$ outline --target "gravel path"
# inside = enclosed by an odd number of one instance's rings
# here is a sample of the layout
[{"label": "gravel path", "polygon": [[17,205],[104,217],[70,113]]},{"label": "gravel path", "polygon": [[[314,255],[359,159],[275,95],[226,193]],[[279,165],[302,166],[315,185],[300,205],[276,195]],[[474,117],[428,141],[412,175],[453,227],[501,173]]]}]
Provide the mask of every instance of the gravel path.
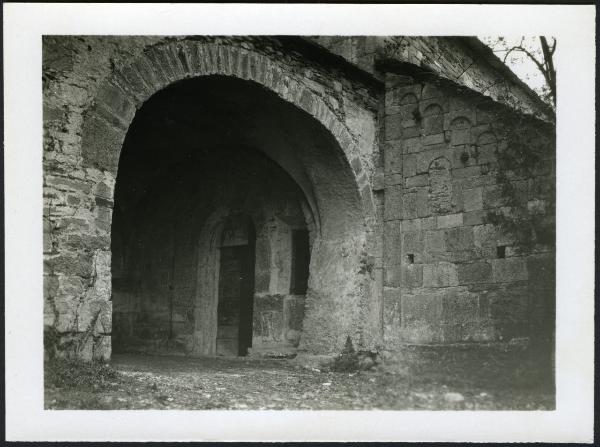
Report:
[{"label": "gravel path", "polygon": [[397,368],[393,371],[330,372],[302,366],[291,360],[252,360],[243,358],[221,359],[194,359],[178,357],[124,356],[115,355],[110,365],[121,374],[108,383],[87,387],[57,388],[50,386],[46,388],[46,407],[57,409],[243,409],[310,409],[333,410],[368,409],[397,410],[413,409],[436,410],[493,410],[498,409],[549,410],[554,408],[554,399],[551,387],[518,371],[507,374],[500,363],[487,362],[476,367],[465,362],[445,369],[426,362],[412,364],[410,368]]}]

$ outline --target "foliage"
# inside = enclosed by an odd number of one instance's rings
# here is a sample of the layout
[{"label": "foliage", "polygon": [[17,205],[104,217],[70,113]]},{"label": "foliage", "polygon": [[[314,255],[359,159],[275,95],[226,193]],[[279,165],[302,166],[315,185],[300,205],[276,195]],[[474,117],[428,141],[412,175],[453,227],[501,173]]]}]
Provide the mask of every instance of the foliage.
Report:
[{"label": "foliage", "polygon": [[78,360],[73,360],[54,358],[45,362],[45,386],[60,388],[103,388],[120,378],[120,374],[109,366],[100,362],[85,362]]},{"label": "foliage", "polygon": [[[556,38],[551,38],[550,44],[545,36],[533,37],[527,37],[523,36],[517,39],[501,37],[481,37],[482,41],[492,49],[502,60],[506,64],[531,86],[536,93],[547,103],[553,107],[556,107],[556,73],[553,58],[556,47]],[[542,78],[541,82],[537,79],[540,74]],[[528,64],[532,68],[527,68]]]},{"label": "foliage", "polygon": [[[506,233],[514,237],[517,250],[528,252],[536,245],[555,247],[555,212],[554,142],[537,126],[522,117],[511,121],[502,135],[506,145],[497,152],[498,166],[496,177],[505,206],[501,209],[489,212],[486,217],[486,221],[499,227]],[[518,187],[518,179],[527,180],[525,195]],[[529,182],[534,182],[535,188],[533,198],[529,193]]]}]

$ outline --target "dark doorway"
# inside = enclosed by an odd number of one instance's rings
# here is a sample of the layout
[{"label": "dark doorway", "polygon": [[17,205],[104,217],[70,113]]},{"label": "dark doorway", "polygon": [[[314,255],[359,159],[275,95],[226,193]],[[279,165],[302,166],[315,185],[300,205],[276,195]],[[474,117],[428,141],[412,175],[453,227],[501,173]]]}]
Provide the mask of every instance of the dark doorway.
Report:
[{"label": "dark doorway", "polygon": [[306,294],[309,274],[310,255],[309,238],[308,231],[303,229],[298,230],[292,230],[292,258],[290,294],[302,295]]},{"label": "dark doorway", "polygon": [[221,246],[220,253],[219,284],[218,297],[216,354],[222,356],[245,356],[252,345],[252,331],[255,257],[255,245],[253,232],[249,229],[247,233],[247,245]]}]

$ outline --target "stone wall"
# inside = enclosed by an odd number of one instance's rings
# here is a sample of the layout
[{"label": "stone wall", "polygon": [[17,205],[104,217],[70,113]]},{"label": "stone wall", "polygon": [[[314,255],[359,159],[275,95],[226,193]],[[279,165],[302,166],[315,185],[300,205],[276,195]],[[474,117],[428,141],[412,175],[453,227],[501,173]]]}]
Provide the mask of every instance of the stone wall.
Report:
[{"label": "stone wall", "polygon": [[[554,256],[551,247],[537,245],[531,252],[521,252],[512,234],[488,223],[490,213],[499,210],[505,213],[508,201],[498,180],[498,154],[506,150],[505,133],[513,122],[507,119],[513,114],[478,97],[460,95],[451,87],[388,73],[386,79],[385,120],[385,252],[384,323],[386,348],[390,349],[403,343],[438,343],[507,341],[515,338],[545,335],[540,330],[540,322],[551,320],[554,303]],[[550,132],[546,131],[547,141],[546,157],[534,177],[512,177],[511,182],[518,193],[518,203],[512,206],[531,207],[539,200],[549,199],[539,187],[554,183],[554,155]]]},{"label": "stone wall", "polygon": [[[157,340],[164,340],[165,327],[176,344],[168,349],[189,353],[199,336],[200,306],[190,314],[190,296],[199,288],[192,284],[196,260],[188,249],[197,238],[191,228],[199,229],[216,207],[211,205],[192,219],[188,206],[159,191],[178,191],[182,197],[204,184],[199,178],[177,186],[156,176],[171,162],[185,167],[190,149],[205,153],[219,147],[255,148],[284,170],[301,192],[303,216],[312,215],[310,275],[306,299],[290,295],[287,274],[287,221],[280,225],[282,209],[272,213],[273,234],[257,233],[255,343],[268,351],[288,344],[313,355],[339,352],[349,335],[359,349],[392,349],[406,343],[489,342],[529,336],[541,325],[552,326],[554,303],[554,253],[551,247],[537,246],[527,253],[519,252],[514,237],[486,221],[490,212],[508,210],[502,185],[498,183],[498,156],[507,145],[505,134],[524,113],[534,118],[526,125],[540,128],[545,138],[552,140],[551,112],[498,61],[468,38],[385,37],[146,37],[50,36],[43,39],[44,151],[44,315],[48,338],[57,342],[49,350],[86,359],[109,359],[112,330],[131,327],[128,319],[141,316],[140,298],[156,303],[142,327]],[[177,145],[165,140],[151,158],[142,152],[125,163],[121,150],[141,109],[159,93],[185,80],[220,77],[247,83],[249,89],[205,84],[195,95],[182,95],[164,110],[176,109],[189,98],[188,113],[162,117],[161,126],[181,125]],[[550,152],[535,174],[509,179],[519,196],[513,206],[532,209],[544,202],[548,184],[554,180],[554,154]],[[137,228],[131,213],[115,208],[115,185],[126,177],[129,188],[122,205],[135,209],[152,190],[157,195],[138,216],[140,244],[151,252],[114,256],[115,248],[133,240],[113,229],[120,218],[124,227]],[[282,261],[275,269],[265,253],[277,239]],[[150,261],[151,267],[143,273],[144,263],[131,264],[129,256]],[[138,270],[135,281],[123,269],[133,264]],[[163,208],[156,220],[139,218]],[[156,136],[138,147],[159,146]],[[167,311],[165,297],[178,297]],[[118,300],[127,310],[112,309]],[[120,294],[113,304],[111,290]]]}]

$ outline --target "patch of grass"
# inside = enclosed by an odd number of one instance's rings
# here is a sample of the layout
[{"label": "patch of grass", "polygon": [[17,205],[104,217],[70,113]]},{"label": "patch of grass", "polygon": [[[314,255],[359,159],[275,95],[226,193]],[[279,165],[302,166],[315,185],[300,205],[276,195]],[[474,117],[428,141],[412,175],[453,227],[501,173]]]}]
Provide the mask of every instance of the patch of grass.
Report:
[{"label": "patch of grass", "polygon": [[45,362],[45,386],[59,388],[105,388],[111,384],[121,379],[121,374],[106,364],[99,362],[85,362],[76,360],[58,359],[52,359]]}]

